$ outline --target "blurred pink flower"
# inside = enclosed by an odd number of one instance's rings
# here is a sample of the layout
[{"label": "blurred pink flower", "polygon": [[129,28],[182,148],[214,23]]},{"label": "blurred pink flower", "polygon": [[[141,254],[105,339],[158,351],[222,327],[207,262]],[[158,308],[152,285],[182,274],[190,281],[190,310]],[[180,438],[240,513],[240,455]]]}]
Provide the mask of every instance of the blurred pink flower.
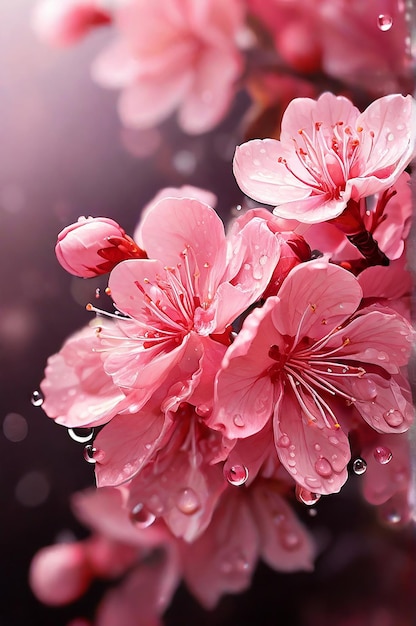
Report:
[{"label": "blurred pink flower", "polygon": [[118,262],[131,258],[146,258],[146,253],[138,247],[134,242],[116,222],[108,218],[80,217],[77,222],[65,228],[59,233],[55,251],[58,261],[65,270],[74,275],[85,278],[93,277],[110,272]]},{"label": "blurred pink flower", "polygon": [[317,101],[307,98],[297,98],[290,103],[283,117],[280,142],[272,139],[254,140],[237,147],[234,162],[234,173],[239,186],[248,195],[258,201],[277,206],[273,211],[280,217],[297,220],[307,223],[316,223],[336,218],[345,210],[349,201],[357,203],[360,199],[386,190],[395,183],[415,154],[416,124],[416,106],[411,96],[389,95],[376,100],[362,114],[347,98],[324,92]]},{"label": "blurred pink flower", "polygon": [[413,334],[410,324],[392,310],[376,304],[360,310],[362,292],[357,279],[347,271],[323,260],[300,264],[291,271],[280,289],[278,297],[270,297],[262,308],[254,310],[247,318],[239,335],[228,349],[218,376],[216,399],[212,416],[207,419],[208,426],[220,429],[229,438],[247,437],[261,430],[273,415],[275,445],[279,459],[299,485],[316,493],[324,494],[338,491],[346,480],[350,451],[347,437],[349,417],[356,411],[378,432],[404,432],[414,418],[409,386],[400,369],[409,359]]},{"label": "blurred pink flower", "polygon": [[98,58],[93,67],[93,77],[101,84],[107,87],[124,89],[118,106],[122,120],[127,126],[142,128],[154,126],[168,117],[177,108],[179,124],[186,133],[196,134],[206,132],[215,126],[224,116],[234,95],[236,81],[242,73],[243,61],[235,41],[244,21],[243,1],[239,0],[201,0],[197,2],[183,2],[179,0],[160,0],[156,3],[145,0],[131,0],[122,4],[115,14],[115,24],[121,38]]},{"label": "blurred pink flower", "polygon": [[106,8],[105,3],[98,0],[42,0],[36,7],[33,17],[33,27],[38,36],[53,45],[68,45],[75,42],[85,35],[92,29],[98,26],[105,25],[111,22],[111,12]]}]

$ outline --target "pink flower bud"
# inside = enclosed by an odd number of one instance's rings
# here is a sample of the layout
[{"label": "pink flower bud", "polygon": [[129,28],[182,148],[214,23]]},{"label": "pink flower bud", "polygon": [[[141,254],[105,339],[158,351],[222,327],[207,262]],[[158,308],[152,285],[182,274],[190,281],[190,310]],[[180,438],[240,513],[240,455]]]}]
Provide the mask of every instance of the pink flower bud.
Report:
[{"label": "pink flower bud", "polygon": [[41,549],[35,556],[31,564],[29,577],[31,589],[38,599],[46,604],[58,606],[70,603],[84,594],[90,583],[91,573],[82,543],[70,543],[68,544],[58,544]]},{"label": "pink flower bud", "polygon": [[80,39],[95,27],[111,23],[111,15],[97,8],[96,3],[92,0],[53,0],[44,0],[36,6],[33,18],[33,27],[37,35],[42,39],[53,45],[60,46],[70,45]]},{"label": "pink flower bud", "polygon": [[137,246],[134,242],[116,222],[107,218],[80,217],[78,221],[62,230],[59,235],[55,250],[57,258],[62,267],[73,275],[85,278],[93,277],[110,272],[118,263],[124,260],[134,258],[146,258],[146,253]]}]

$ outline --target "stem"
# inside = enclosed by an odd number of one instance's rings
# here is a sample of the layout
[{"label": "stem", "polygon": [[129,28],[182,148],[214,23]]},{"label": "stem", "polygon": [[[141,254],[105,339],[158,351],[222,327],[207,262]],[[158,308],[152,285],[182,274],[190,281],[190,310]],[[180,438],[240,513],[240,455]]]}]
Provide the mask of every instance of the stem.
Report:
[{"label": "stem", "polygon": [[359,233],[351,235],[347,235],[348,240],[355,246],[364,257],[366,259],[369,266],[373,266],[377,265],[388,266],[390,262],[387,256],[380,250],[377,242],[373,237],[371,233],[366,230]]}]

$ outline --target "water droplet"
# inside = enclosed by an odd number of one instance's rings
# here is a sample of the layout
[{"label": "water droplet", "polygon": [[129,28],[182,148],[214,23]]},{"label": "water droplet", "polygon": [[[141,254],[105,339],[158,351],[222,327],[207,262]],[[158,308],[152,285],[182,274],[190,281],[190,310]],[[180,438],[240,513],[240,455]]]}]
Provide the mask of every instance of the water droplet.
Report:
[{"label": "water droplet", "polygon": [[94,429],[92,428],[84,429],[86,428],[69,428],[68,433],[71,438],[78,443],[86,443],[92,439],[94,435]]},{"label": "water droplet", "polygon": [[200,502],[198,497],[194,490],[190,488],[182,490],[179,495],[176,505],[181,512],[186,515],[193,515],[199,510],[200,506]]},{"label": "water droplet", "polygon": [[224,474],[225,478],[231,485],[236,486],[241,486],[247,481],[249,473],[247,468],[243,465],[235,465],[231,467],[224,470]]},{"label": "water droplet", "polygon": [[298,548],[301,542],[299,535],[293,531],[287,531],[281,533],[281,542],[284,548],[288,550],[294,550]]},{"label": "water droplet", "polygon": [[393,24],[393,20],[391,16],[387,14],[380,14],[377,19],[377,23],[378,27],[381,31],[385,32],[390,30]]},{"label": "water droplet", "polygon": [[393,132],[392,134],[391,132],[387,134],[387,141],[393,141],[394,139],[394,137]]},{"label": "water droplet", "polygon": [[261,266],[263,266],[267,263],[268,259],[267,255],[263,255],[259,258],[259,262]]},{"label": "water droplet", "polygon": [[310,517],[316,517],[317,515],[317,510],[314,508],[310,508],[308,512]]},{"label": "water droplet", "polygon": [[318,474],[323,477],[326,478],[330,477],[333,473],[333,469],[330,463],[326,458],[322,457],[315,462],[315,469]]},{"label": "water droplet", "polygon": [[261,280],[263,277],[263,271],[261,267],[259,266],[254,266],[253,269],[253,278],[256,280]]},{"label": "water droplet", "polygon": [[288,448],[289,447],[291,442],[290,439],[287,434],[282,434],[282,436],[278,439],[277,444],[280,447],[284,448]]},{"label": "water droplet", "polygon": [[250,569],[250,565],[247,559],[243,553],[238,550],[235,550],[230,553],[225,555],[222,559],[220,565],[220,569],[223,574],[229,575],[235,573],[244,573]]},{"label": "water droplet", "polygon": [[358,458],[354,460],[353,465],[353,470],[356,475],[361,475],[365,473],[367,468],[367,464],[365,460],[361,458]]},{"label": "water droplet", "polygon": [[388,448],[384,446],[377,446],[374,451],[373,454],[374,457],[377,462],[383,465],[388,464],[391,460],[393,456],[391,450]]},{"label": "water droplet", "polygon": [[84,458],[87,462],[91,464],[95,464],[96,463],[96,459],[94,456],[95,451],[96,453],[96,449],[92,446],[94,445],[88,444],[90,445],[86,445],[83,452]]},{"label": "water droplet", "polygon": [[130,512],[130,520],[139,528],[144,529],[150,526],[155,520],[156,516],[141,503],[136,504]]},{"label": "water droplet", "polygon": [[239,414],[235,414],[233,417],[233,422],[235,426],[240,428],[244,427],[245,423],[241,415]]},{"label": "water droplet", "polygon": [[41,391],[36,390],[32,393],[31,400],[32,405],[36,407],[42,406],[42,405],[44,401],[44,397]]},{"label": "water droplet", "polygon": [[296,497],[298,501],[308,506],[312,506],[316,504],[319,500],[321,496],[308,490],[304,488],[299,485],[296,485]]},{"label": "water droplet", "polygon": [[395,427],[401,425],[403,422],[403,418],[399,411],[396,410],[392,408],[385,412],[384,412],[383,416],[385,420],[390,426]]}]

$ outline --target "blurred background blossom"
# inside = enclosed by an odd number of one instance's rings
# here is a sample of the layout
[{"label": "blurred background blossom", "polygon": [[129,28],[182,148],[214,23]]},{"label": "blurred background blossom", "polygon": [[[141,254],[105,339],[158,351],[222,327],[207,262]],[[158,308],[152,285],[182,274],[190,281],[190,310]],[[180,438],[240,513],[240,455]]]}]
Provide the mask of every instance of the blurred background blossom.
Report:
[{"label": "blurred background blossom", "polygon": [[[83,448],[43,414],[33,393],[38,389],[47,357],[56,351],[68,335],[86,323],[85,303],[102,293],[106,283],[101,277],[87,281],[64,273],[55,259],[54,249],[57,233],[81,215],[110,216],[132,234],[142,209],[161,188],[189,184],[211,190],[218,198],[218,210],[225,220],[243,199],[232,175],[231,163],[235,145],[253,137],[277,136],[282,111],[294,96],[315,97],[327,87],[354,97],[358,106],[383,93],[412,91],[409,4],[401,0],[333,1],[250,0],[243,8],[250,13],[251,34],[241,32],[233,41],[235,96],[230,95],[211,125],[218,124],[211,133],[185,135],[173,117],[141,129],[121,125],[117,111],[119,92],[105,90],[91,81],[90,66],[115,41],[114,27],[95,29],[73,47],[55,48],[40,42],[31,27],[35,0],[2,0],[0,11],[0,221],[1,289],[0,322],[1,456],[0,491],[2,499],[1,574],[0,622],[1,626],[85,624],[77,617],[91,617],[107,583],[94,583],[87,595],[69,608],[46,608],[34,597],[28,586],[29,564],[35,552],[49,543],[82,540],[89,533],[71,513],[70,495],[94,483],[92,467],[83,460]],[[298,626],[412,626],[415,622],[416,565],[414,525],[405,526],[392,508],[378,512],[358,497],[363,488],[376,501],[371,464],[365,477],[355,473],[339,495],[322,499],[313,509],[295,502],[295,512],[314,538],[318,552],[315,571],[289,574],[274,572],[264,563],[257,568],[251,588],[241,596],[225,596],[214,611],[205,612],[181,585],[165,615],[165,625],[275,626],[283,623]]]}]

